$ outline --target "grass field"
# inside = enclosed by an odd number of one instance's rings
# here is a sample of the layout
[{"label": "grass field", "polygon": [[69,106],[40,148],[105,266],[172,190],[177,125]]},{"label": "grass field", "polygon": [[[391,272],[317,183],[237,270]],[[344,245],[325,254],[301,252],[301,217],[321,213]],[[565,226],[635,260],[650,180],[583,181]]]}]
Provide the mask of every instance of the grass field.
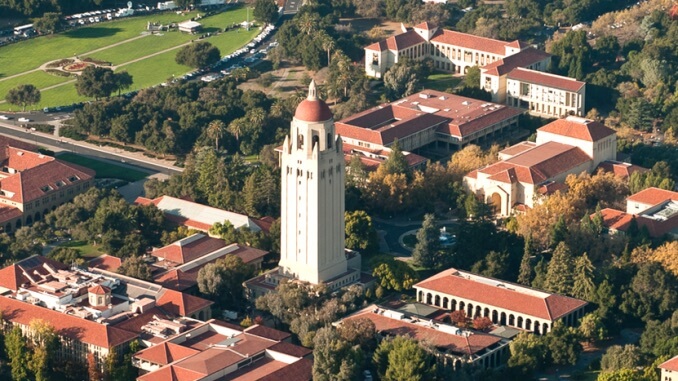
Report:
[{"label": "grass field", "polygon": [[434,73],[429,76],[423,83],[424,88],[436,90],[441,91],[445,91],[448,89],[453,89],[461,82],[461,78],[454,77],[448,73]]},{"label": "grass field", "polygon": [[77,164],[92,169],[96,171],[96,178],[112,178],[119,179],[131,182],[137,181],[146,177],[150,174],[148,173],[137,170],[94,159],[68,152],[57,155],[58,159]]},{"label": "grass field", "polygon": [[[75,55],[79,55],[139,36],[145,31],[147,21],[165,23],[185,21],[199,12],[194,12],[184,15],[171,13],[143,16],[103,23],[77,29],[57,35],[41,37],[0,48],[0,99],[3,99],[8,90],[21,84],[31,83],[40,89],[73,80],[69,78],[53,76],[42,72],[29,73],[15,78],[3,80],[3,77],[16,74],[39,67],[43,63]],[[196,38],[196,36],[174,32],[165,32],[162,36],[150,35],[93,53],[86,56],[111,62],[117,65],[177,46]],[[127,65],[122,66],[117,70],[127,70],[133,75],[134,83],[131,89],[139,89],[159,84],[171,77],[183,75],[192,69],[175,63],[176,49]],[[29,107],[33,110],[81,102],[89,99],[78,95],[73,84],[67,84],[42,92],[42,99],[40,103]],[[244,45],[260,32],[258,28],[254,28],[249,31],[232,31],[206,40],[218,47],[223,55],[228,54]],[[246,17],[246,8],[237,8],[200,20],[206,33],[244,21]],[[3,103],[0,110],[19,111],[18,107]]]},{"label": "grass field", "polygon": [[95,258],[103,254],[103,253],[93,246],[84,241],[68,241],[58,245],[60,247],[67,247],[76,249],[79,252],[80,256],[86,259],[90,259]]}]

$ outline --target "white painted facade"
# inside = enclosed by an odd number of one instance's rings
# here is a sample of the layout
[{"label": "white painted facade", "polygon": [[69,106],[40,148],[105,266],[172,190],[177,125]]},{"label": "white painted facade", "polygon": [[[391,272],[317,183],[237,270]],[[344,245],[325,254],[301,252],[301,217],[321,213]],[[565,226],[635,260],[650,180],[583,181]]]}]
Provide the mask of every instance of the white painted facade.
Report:
[{"label": "white painted facade", "polygon": [[568,115],[584,116],[585,112],[585,86],[582,86],[579,90],[575,92],[539,84],[530,83],[510,78],[508,78],[506,92],[506,105],[528,109],[530,114],[548,118],[558,118]]}]

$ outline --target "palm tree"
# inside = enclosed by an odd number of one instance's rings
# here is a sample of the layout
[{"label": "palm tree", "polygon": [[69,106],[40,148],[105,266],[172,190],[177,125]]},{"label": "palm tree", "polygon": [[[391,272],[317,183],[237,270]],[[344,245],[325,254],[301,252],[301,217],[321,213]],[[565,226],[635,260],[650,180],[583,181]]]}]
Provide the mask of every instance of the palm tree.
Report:
[{"label": "palm tree", "polygon": [[266,113],[265,112],[262,108],[258,107],[256,108],[251,110],[247,113],[247,117],[252,124],[256,126],[261,126],[263,123],[266,117]]},{"label": "palm tree", "polygon": [[223,121],[219,120],[212,120],[208,125],[207,131],[207,135],[211,138],[215,140],[215,148],[218,152],[219,148],[219,140],[224,137],[226,131],[226,127]]},{"label": "palm tree", "polygon": [[323,32],[322,37],[321,35],[322,43],[322,48],[327,51],[327,57],[328,61],[327,65],[329,68],[331,62],[330,57],[331,50],[335,48],[335,41],[327,34]]},{"label": "palm tree", "polygon": [[235,139],[239,142],[239,137],[240,135],[243,131],[245,127],[245,123],[247,123],[247,119],[245,118],[239,118],[234,120],[229,124],[228,129],[229,132],[234,135]]},{"label": "palm tree", "polygon": [[305,12],[299,19],[297,24],[300,31],[305,34],[309,35],[317,29],[319,18],[316,13]]}]

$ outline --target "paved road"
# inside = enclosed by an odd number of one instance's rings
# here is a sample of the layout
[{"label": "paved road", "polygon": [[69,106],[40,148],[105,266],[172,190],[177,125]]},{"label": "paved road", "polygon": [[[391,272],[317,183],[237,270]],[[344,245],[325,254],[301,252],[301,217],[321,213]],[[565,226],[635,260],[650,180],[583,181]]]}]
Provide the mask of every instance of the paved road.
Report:
[{"label": "paved road", "polygon": [[110,160],[118,164],[122,163],[140,167],[155,172],[170,174],[182,173],[183,169],[177,167],[165,165],[144,160],[125,151],[119,152],[110,152],[110,149],[103,149],[87,143],[69,141],[60,139],[49,135],[22,130],[18,130],[5,123],[0,123],[0,134],[13,137],[19,138],[30,142],[59,150],[71,151],[75,153],[92,157],[97,158]]}]

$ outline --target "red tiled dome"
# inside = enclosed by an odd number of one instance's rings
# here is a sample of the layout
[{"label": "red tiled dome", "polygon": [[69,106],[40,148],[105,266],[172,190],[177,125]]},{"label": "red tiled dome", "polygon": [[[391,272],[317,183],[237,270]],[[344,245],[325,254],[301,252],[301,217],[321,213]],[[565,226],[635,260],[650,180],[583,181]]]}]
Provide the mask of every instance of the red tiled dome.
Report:
[{"label": "red tiled dome", "polygon": [[326,103],[318,98],[315,82],[312,80],[309,86],[309,90],[308,97],[298,105],[295,114],[295,118],[307,122],[320,122],[329,120],[333,117],[332,113]]},{"label": "red tiled dome", "polygon": [[333,116],[329,108],[325,102],[321,100],[312,100],[306,99],[300,103],[296,110],[295,114],[295,118],[305,121],[310,122],[316,122],[329,120]]}]

